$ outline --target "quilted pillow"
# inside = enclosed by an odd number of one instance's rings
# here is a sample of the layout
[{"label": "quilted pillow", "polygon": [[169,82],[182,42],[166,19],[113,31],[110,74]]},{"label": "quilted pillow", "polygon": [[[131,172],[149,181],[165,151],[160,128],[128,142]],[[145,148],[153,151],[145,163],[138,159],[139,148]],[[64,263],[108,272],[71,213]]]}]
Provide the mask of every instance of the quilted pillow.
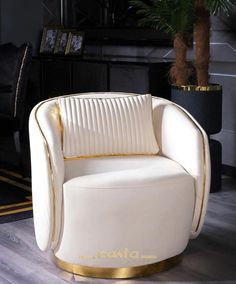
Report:
[{"label": "quilted pillow", "polygon": [[69,97],[59,98],[58,101],[60,110],[63,133],[63,147],[64,157],[67,158],[115,155],[156,154],[159,150],[154,133],[152,117],[152,100],[151,95],[145,95],[132,96],[109,98],[91,98]]}]

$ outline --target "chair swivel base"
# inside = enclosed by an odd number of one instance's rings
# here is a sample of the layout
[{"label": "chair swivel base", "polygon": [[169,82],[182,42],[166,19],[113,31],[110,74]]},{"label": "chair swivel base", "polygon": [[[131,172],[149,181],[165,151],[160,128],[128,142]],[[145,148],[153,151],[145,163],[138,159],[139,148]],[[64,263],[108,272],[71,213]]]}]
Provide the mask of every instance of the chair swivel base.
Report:
[{"label": "chair swivel base", "polygon": [[159,262],[146,265],[130,267],[115,268],[107,267],[91,267],[78,265],[69,263],[61,260],[55,256],[54,259],[56,265],[60,268],[66,271],[71,273],[76,274],[87,277],[106,278],[118,278],[123,279],[127,278],[140,277],[152,274],[161,272],[169,269],[176,265],[180,262],[182,258],[182,254],[178,255]]}]

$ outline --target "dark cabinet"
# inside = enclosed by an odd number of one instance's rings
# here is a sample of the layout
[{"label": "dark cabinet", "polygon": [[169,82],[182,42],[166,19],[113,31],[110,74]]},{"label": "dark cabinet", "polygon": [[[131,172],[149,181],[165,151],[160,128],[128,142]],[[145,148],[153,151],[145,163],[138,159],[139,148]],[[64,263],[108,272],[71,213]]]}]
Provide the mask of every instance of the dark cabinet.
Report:
[{"label": "dark cabinet", "polygon": [[148,66],[129,64],[111,64],[110,67],[110,90],[113,91],[129,92],[138,93],[145,93],[149,92],[149,81],[148,72],[149,68]]},{"label": "dark cabinet", "polygon": [[169,75],[169,71],[172,63],[170,62],[161,62],[154,64],[150,64],[149,69],[149,92],[154,96],[162,97],[169,100],[171,99],[171,85]]},{"label": "dark cabinet", "polygon": [[59,56],[50,56],[41,56],[39,59],[41,66],[41,100],[57,96],[68,94],[86,92],[96,92],[115,91],[141,93],[150,93],[153,95],[170,99],[170,86],[168,80],[168,71],[171,63],[163,62],[139,62],[137,58],[135,61],[133,57],[129,62],[126,57],[125,63],[118,59],[120,58],[100,59],[96,58],[92,59],[87,59],[79,57]]},{"label": "dark cabinet", "polygon": [[41,99],[41,87],[40,72],[41,68],[40,65],[40,61],[34,58],[31,63],[29,77],[27,85],[26,102],[24,112],[24,119],[22,136],[23,140],[28,142],[28,122],[31,110]]},{"label": "dark cabinet", "polygon": [[41,99],[43,100],[52,97],[63,95],[70,93],[71,93],[72,87],[72,77],[71,62],[63,60],[57,59],[56,60],[52,59],[43,59],[41,63],[41,72],[42,80],[41,84],[42,88],[42,92]]},{"label": "dark cabinet", "polygon": [[132,57],[130,61],[126,58],[124,62],[118,58],[104,59],[89,59],[73,56],[61,56],[47,55],[34,58],[31,67],[30,76],[27,91],[27,104],[25,112],[23,139],[23,144],[28,145],[28,120],[30,112],[35,105],[41,101],[52,97],[83,92],[96,92],[115,91],[141,93],[150,93],[153,95],[166,98],[170,98],[170,86],[168,80],[168,72],[170,63],[162,62],[139,62],[139,59],[134,60]]},{"label": "dark cabinet", "polygon": [[27,101],[26,108],[25,112],[29,115],[30,110],[31,112],[32,107],[36,105],[41,99],[41,89],[40,70],[41,70],[40,61],[34,58],[31,63],[30,69],[28,82],[27,85],[27,95],[26,99]]},{"label": "dark cabinet", "polygon": [[91,62],[73,62],[73,89],[72,87],[73,93],[86,92],[95,92],[93,91],[100,92],[98,91],[103,92],[108,90],[108,68],[107,64],[103,63]]}]

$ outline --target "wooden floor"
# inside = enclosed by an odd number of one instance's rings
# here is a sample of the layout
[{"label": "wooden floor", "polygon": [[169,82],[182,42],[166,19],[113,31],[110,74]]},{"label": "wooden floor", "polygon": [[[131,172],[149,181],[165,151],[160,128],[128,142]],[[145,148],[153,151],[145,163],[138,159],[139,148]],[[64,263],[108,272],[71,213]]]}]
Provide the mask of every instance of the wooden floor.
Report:
[{"label": "wooden floor", "polygon": [[176,267],[168,271],[148,277],[131,280],[109,280],[86,278],[70,274],[62,271],[56,268],[51,260],[50,253],[42,253],[37,247],[34,236],[33,221],[31,219],[0,225],[0,283],[25,284],[35,284],[86,283],[117,283],[128,284],[155,283],[159,282],[172,283],[236,283],[236,185],[235,180],[229,179],[224,179],[223,191],[218,193],[211,194],[209,204],[206,220],[202,233],[197,239],[190,242],[185,252],[182,263]]}]

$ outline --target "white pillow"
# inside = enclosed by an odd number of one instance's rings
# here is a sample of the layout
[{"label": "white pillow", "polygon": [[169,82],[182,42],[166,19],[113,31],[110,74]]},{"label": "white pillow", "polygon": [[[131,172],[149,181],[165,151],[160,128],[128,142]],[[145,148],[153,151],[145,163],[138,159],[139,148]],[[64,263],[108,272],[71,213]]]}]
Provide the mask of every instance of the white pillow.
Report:
[{"label": "white pillow", "polygon": [[69,158],[95,156],[118,155],[153,154],[157,154],[159,150],[154,133],[152,117],[152,100],[151,95],[140,95],[136,96],[132,96],[109,98],[91,98],[67,97],[58,99],[60,109],[63,132],[63,150],[65,158]]}]

